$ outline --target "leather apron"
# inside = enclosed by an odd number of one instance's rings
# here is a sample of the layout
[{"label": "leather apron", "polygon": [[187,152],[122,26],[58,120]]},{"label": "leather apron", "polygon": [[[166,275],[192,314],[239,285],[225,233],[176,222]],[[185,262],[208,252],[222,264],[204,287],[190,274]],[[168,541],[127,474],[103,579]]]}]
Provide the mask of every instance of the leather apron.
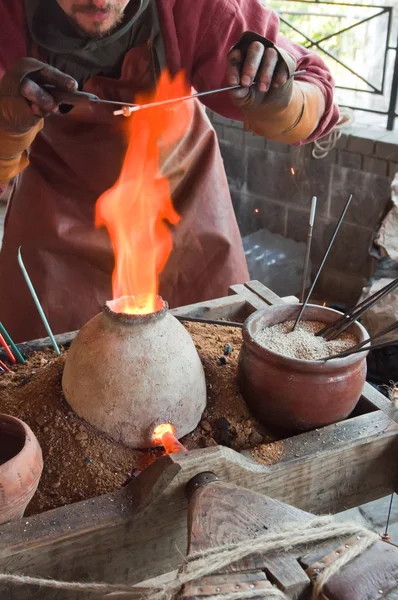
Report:
[{"label": "leather apron", "polygon": [[[102,193],[113,185],[119,176],[126,149],[126,118],[113,116],[111,107],[93,104],[75,107],[65,115],[53,115],[47,118],[31,149],[29,166],[17,178],[7,212],[4,241],[0,256],[0,319],[16,342],[40,338],[46,334],[17,263],[17,250],[21,245],[24,262],[54,333],[64,333],[78,329],[100,311],[106,300],[111,298],[111,277],[114,265],[113,252],[107,232],[94,226],[95,204]],[[160,294],[172,308],[227,295],[229,285],[248,280],[246,263],[216,136],[203,107],[198,101],[193,101],[192,119],[185,135],[167,157],[162,157],[160,171],[169,178],[174,206],[182,219],[173,233],[173,251],[160,277]],[[98,76],[92,77],[84,84],[84,90],[103,98],[132,103],[136,92],[153,88],[161,69],[167,67],[155,2],[152,2],[150,32],[147,42],[127,51],[119,80]]]}]

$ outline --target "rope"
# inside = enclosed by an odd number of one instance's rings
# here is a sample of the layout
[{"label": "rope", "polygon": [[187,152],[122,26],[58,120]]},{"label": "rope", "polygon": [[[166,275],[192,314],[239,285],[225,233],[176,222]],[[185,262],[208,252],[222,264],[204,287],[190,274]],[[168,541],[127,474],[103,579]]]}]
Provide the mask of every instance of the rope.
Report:
[{"label": "rope", "polygon": [[327,567],[319,577],[315,580],[313,590],[312,600],[316,600],[321,597],[322,590],[326,584],[334,575],[338,573],[341,568],[363,553],[367,548],[380,539],[379,535],[370,531],[366,531],[361,534],[361,539],[360,543],[347,549],[344,553]]},{"label": "rope", "polygon": [[[314,594],[319,594],[325,584],[337,571],[379,538],[378,534],[368,531],[356,522],[336,523],[332,517],[317,517],[310,521],[291,523],[277,532],[267,532],[253,540],[249,539],[239,543],[207,549],[188,556],[175,579],[161,586],[151,585],[146,587],[101,583],[66,582],[4,573],[0,575],[0,583],[9,583],[19,585],[34,585],[59,590],[64,590],[88,593],[127,593],[129,600],[171,600],[184,585],[201,579],[211,574],[218,573],[230,565],[245,559],[254,554],[273,554],[293,549],[300,546],[346,536],[363,536],[363,542],[350,549],[324,570],[315,583]],[[208,600],[238,600],[264,595],[270,598],[286,598],[283,593],[275,588],[270,588],[268,595],[266,589],[227,594],[216,595]]]},{"label": "rope", "polygon": [[312,154],[313,158],[318,159],[325,158],[328,154],[336,145],[342,135],[344,130],[351,125],[354,120],[354,115],[353,111],[347,108],[340,108],[340,119],[331,132],[325,136],[317,140],[314,140]]}]

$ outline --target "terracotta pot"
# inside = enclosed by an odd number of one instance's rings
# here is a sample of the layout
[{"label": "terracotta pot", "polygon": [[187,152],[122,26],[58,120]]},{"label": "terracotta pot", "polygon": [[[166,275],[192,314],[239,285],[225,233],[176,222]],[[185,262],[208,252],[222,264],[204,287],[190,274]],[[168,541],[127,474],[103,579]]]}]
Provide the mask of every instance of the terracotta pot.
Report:
[{"label": "terracotta pot", "polygon": [[133,448],[146,448],[156,445],[152,437],[155,427],[161,424],[171,423],[176,431],[176,437],[180,438],[195,429],[206,406],[206,385],[203,367],[192,338],[184,327],[168,310],[167,304],[162,301],[161,308],[156,312],[145,315],[132,315],[115,312],[111,308],[117,301],[108,303],[103,312],[92,319],[82,328],[73,342],[67,356],[62,381],[64,394],[72,409],[83,419],[115,440]]},{"label": "terracotta pot", "polygon": [[0,414],[0,524],[8,521],[22,517],[26,508],[36,491],[42,473],[43,465],[42,452],[36,437],[27,425],[18,419],[4,414]]},{"label": "terracotta pot", "polygon": [[[239,380],[243,396],[252,411],[264,425],[291,432],[303,431],[327,425],[345,419],[353,410],[361,395],[366,378],[366,352],[339,359],[322,362],[314,360],[301,360],[283,356],[264,348],[255,341],[254,336],[262,329],[279,323],[296,319],[301,305],[278,305],[253,313],[246,321],[243,328],[243,343],[239,360]],[[304,319],[328,324],[340,317],[341,313],[325,307],[310,305],[306,308]],[[347,331],[355,335],[360,342],[369,337],[363,326],[356,322]]]}]

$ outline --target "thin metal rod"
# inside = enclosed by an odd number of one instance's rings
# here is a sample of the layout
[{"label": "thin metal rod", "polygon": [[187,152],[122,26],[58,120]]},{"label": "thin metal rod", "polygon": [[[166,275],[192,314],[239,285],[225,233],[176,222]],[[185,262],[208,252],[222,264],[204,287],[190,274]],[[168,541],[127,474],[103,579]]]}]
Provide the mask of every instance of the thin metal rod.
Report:
[{"label": "thin metal rod", "polygon": [[398,95],[398,38],[397,40],[396,53],[395,57],[393,75],[390,100],[389,104],[388,113],[387,130],[392,131],[394,127],[394,124],[396,116],[396,107]]},{"label": "thin metal rod", "polygon": [[393,502],[394,496],[394,491],[391,496],[387,520],[385,531],[385,535],[389,534],[388,533],[389,524],[391,515]]},{"label": "thin metal rod", "polygon": [[177,319],[181,321],[194,322],[198,323],[214,325],[243,328],[243,323],[235,322],[231,322],[223,320],[208,319],[195,317],[176,316]]},{"label": "thin metal rod", "polygon": [[358,344],[340,353],[340,357],[347,353],[352,352],[361,348],[365,346],[370,343],[372,343],[385,335],[394,331],[398,329],[398,320],[396,322],[383,330],[370,337]]},{"label": "thin metal rod", "polygon": [[347,320],[346,319],[354,315],[359,313],[361,309],[368,305],[368,304],[374,300],[378,299],[384,291],[391,288],[398,280],[398,278],[391,282],[361,302],[350,309],[348,311],[335,321],[326,326],[315,335],[318,336],[322,336],[328,332],[334,330]]},{"label": "thin metal rod", "polygon": [[301,319],[318,279],[321,272],[330,252],[342,222],[348,209],[353,197],[351,193],[342,212],[334,232],[324,256],[321,263],[312,285],[303,304],[292,330],[293,331],[295,330]]},{"label": "thin metal rod", "polygon": [[18,348],[10,336],[2,323],[0,321],[0,333],[3,335],[7,342],[11,347],[14,353],[22,365],[25,363],[25,360],[20,352]]},{"label": "thin metal rod", "polygon": [[0,343],[1,345],[4,349],[8,357],[13,364],[17,363],[16,362],[16,360],[9,347],[6,341],[1,333],[0,334]]},{"label": "thin metal rod", "polygon": [[18,262],[25,280],[37,309],[44,326],[50,338],[55,351],[59,357],[61,353],[58,346],[46,317],[43,310],[37,295],[30,278],[28,274],[22,259],[21,252],[21,246],[18,249]]},{"label": "thin metal rod", "polygon": [[302,282],[300,297],[300,303],[304,302],[305,295],[306,283],[308,272],[310,257],[312,241],[312,237],[315,217],[317,202],[317,198],[315,195],[312,199],[310,215],[309,220],[309,227],[307,239],[307,243],[306,252],[303,271]]},{"label": "thin metal rod", "polygon": [[356,320],[380,300],[398,287],[398,278],[397,278],[348,311],[341,317],[317,333],[316,336],[321,336],[327,338],[329,342],[334,339],[344,331]]},{"label": "thin metal rod", "polygon": [[5,363],[3,363],[0,359],[0,366],[3,370],[4,371],[10,373],[8,372],[12,372],[11,371]]},{"label": "thin metal rod", "polygon": [[331,356],[323,358],[316,360],[323,361],[328,361],[333,359],[344,358],[354,354],[371,351],[389,346],[398,343],[398,338],[397,340],[393,340],[370,345],[370,346],[351,351],[351,349],[341,353]]},{"label": "thin metal rod", "polygon": [[[207,91],[192,94],[177,98],[145,104],[143,105],[131,104],[119,102],[112,102],[100,100],[92,100],[95,102],[107,102],[121,105],[130,109],[130,114],[134,112],[159,106],[166,105],[183,101],[202,97],[222,92],[238,89],[244,87],[239,84],[239,85],[225,87]],[[305,73],[307,70],[302,70],[296,71],[290,76],[293,77]],[[121,110],[117,110],[112,113],[116,116],[121,115],[125,115],[125,111]]]}]

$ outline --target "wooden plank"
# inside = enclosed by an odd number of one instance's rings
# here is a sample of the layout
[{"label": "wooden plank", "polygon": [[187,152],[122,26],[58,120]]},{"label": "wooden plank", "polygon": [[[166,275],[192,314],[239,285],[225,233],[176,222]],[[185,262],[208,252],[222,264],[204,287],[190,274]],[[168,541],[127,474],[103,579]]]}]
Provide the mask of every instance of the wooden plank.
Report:
[{"label": "wooden plank", "polygon": [[248,282],[244,284],[247,289],[252,292],[262,300],[268,305],[281,305],[285,304],[284,300],[260,282],[254,280]]},{"label": "wooden plank", "polygon": [[[313,515],[271,498],[240,487],[222,482],[206,484],[195,491],[189,503],[189,554],[249,538],[254,539],[258,534],[267,531],[279,531],[284,523],[311,521]],[[269,557],[259,555],[245,560],[241,560],[219,571],[221,573],[260,571],[264,570],[273,582],[277,581],[279,588],[291,594],[300,594],[309,584],[309,578],[297,562],[298,554],[287,553]],[[202,580],[196,584],[203,586]]]},{"label": "wooden plank", "polygon": [[[17,344],[17,346],[21,352],[24,356],[28,356],[36,351],[40,351],[44,349],[53,347],[50,338],[46,337],[47,338],[41,338],[34,340]],[[76,336],[78,331],[77,331],[56,335],[54,336],[58,346],[68,347]],[[7,357],[3,349],[0,349],[0,360],[7,359]]]},{"label": "wooden plank", "polygon": [[282,297],[282,300],[287,304],[299,304],[299,300],[297,297],[293,296],[289,296],[285,297]]},{"label": "wooden plank", "polygon": [[391,401],[380,393],[372,386],[366,382],[364,387],[363,396],[376,408],[383,411],[386,414],[393,420],[398,423],[398,406]]},{"label": "wooden plank", "polygon": [[179,317],[188,316],[213,319],[228,319],[233,318],[239,321],[244,321],[253,309],[248,304],[245,296],[240,294],[231,297],[231,296],[190,305],[183,307],[171,310],[172,314]]},{"label": "wooden plank", "polygon": [[235,285],[231,285],[229,289],[229,295],[231,296],[235,295],[235,294],[245,298],[247,303],[251,307],[252,311],[259,310],[266,308],[267,304],[262,300],[255,294],[244,285],[238,284]]},{"label": "wooden plank", "polygon": [[[278,463],[268,467],[264,467],[227,448],[219,447],[162,457],[121,492],[69,506],[0,527],[0,570],[71,580],[93,579],[99,581],[136,583],[178,567],[187,545],[185,484],[195,475],[205,470],[213,471],[225,482],[237,484],[313,513],[336,512],[385,496],[395,490],[397,475],[398,425],[380,410],[313,432],[283,442],[283,455]],[[32,597],[29,590],[0,587],[0,596],[12,600],[24,600]],[[55,596],[41,589],[40,600],[49,600]],[[72,600],[73,595],[59,593],[56,600]],[[152,490],[153,482],[161,475],[163,484]]]}]

